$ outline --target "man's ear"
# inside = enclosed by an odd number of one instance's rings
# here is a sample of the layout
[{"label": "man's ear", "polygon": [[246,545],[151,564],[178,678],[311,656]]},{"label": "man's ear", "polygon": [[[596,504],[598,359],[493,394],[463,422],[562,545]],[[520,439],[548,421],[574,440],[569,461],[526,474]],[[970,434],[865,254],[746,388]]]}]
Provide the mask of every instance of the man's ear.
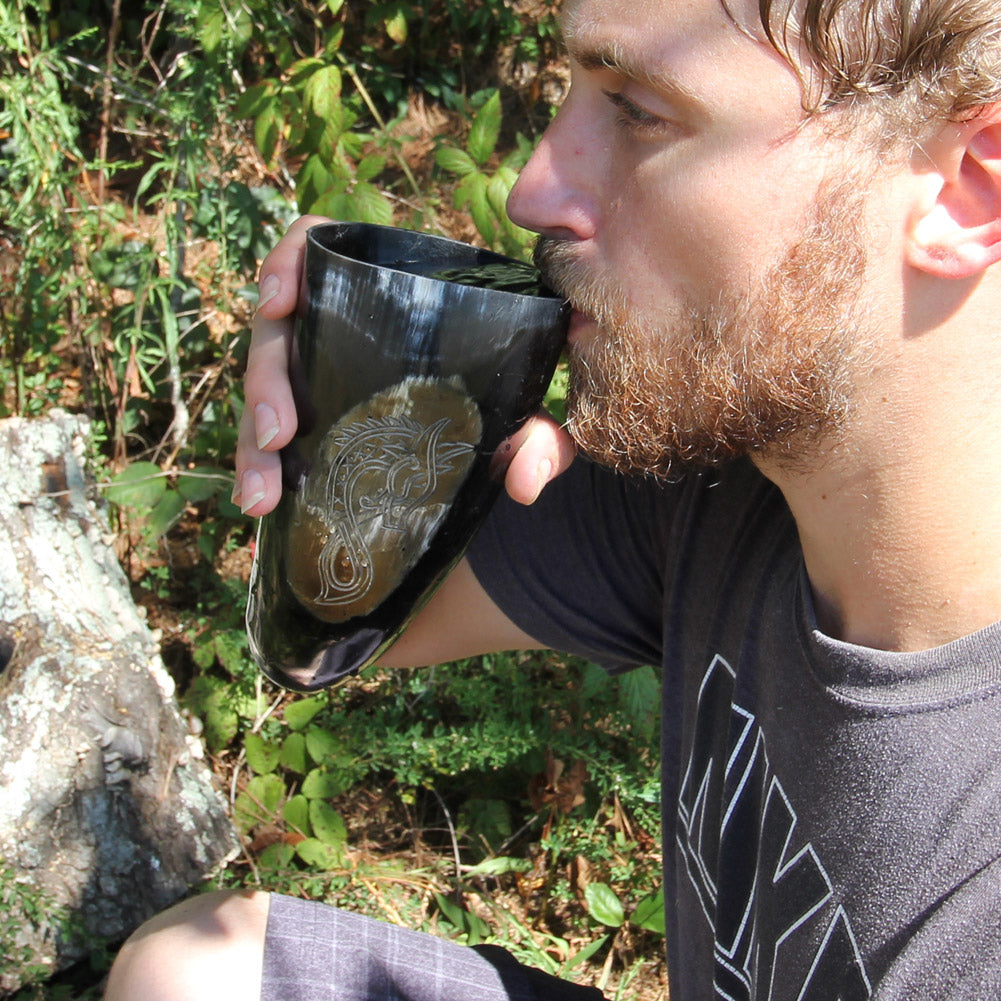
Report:
[{"label": "man's ear", "polygon": [[964,122],[947,124],[923,149],[931,162],[921,173],[925,185],[911,216],[907,237],[907,260],[913,267],[938,277],[960,279],[973,277],[1001,259],[1001,103],[984,106]]}]

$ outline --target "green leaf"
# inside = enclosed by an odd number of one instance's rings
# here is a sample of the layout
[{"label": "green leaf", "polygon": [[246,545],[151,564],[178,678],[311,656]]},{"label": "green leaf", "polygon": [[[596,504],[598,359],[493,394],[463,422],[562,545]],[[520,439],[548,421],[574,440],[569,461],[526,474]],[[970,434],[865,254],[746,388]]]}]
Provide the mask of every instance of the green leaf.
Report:
[{"label": "green leaf", "polygon": [[338,188],[332,188],[319,194],[312,198],[308,197],[309,192],[301,189],[297,191],[297,200],[299,211],[303,214],[314,214],[340,220],[346,220],[347,206],[351,203],[345,192]]},{"label": "green leaf", "polygon": [[405,44],[408,36],[407,5],[400,2],[395,2],[388,5],[387,10],[388,12],[384,19],[385,30],[392,41],[399,45]]},{"label": "green leaf", "polygon": [[265,870],[279,871],[287,869],[295,856],[295,850],[293,846],[282,842],[277,842],[266,847],[260,854],[258,858],[258,865]]},{"label": "green leaf", "polygon": [[333,16],[337,15],[343,6],[344,0],[326,0],[326,4],[328,9]]},{"label": "green leaf", "polygon": [[316,150],[327,169],[335,179],[346,182],[354,177],[353,165],[347,162],[341,145],[342,141],[347,134],[345,130],[348,126],[342,105],[342,114],[323,121],[323,127],[316,142]]},{"label": "green leaf", "polygon": [[585,904],[590,915],[603,924],[612,927],[620,927],[624,920],[624,913],[622,905],[616,894],[608,885],[601,883],[589,883],[585,890]]},{"label": "green leaf", "polygon": [[[232,675],[238,675],[246,665],[249,657],[249,647],[246,632],[241,629],[221,629],[214,634],[212,641],[215,656],[219,663]],[[252,705],[245,715],[252,716],[257,710],[257,703],[254,699]]]},{"label": "green leaf", "polygon": [[259,824],[270,822],[274,819],[279,805],[285,793],[285,785],[280,776],[273,774],[259,775],[252,778],[245,788],[235,799],[233,812],[234,820],[244,832]]},{"label": "green leaf", "polygon": [[315,56],[311,56],[296,60],[286,71],[287,80],[296,89],[308,81],[313,74],[322,69],[325,64],[321,59]]},{"label": "green leaf", "polygon": [[[566,362],[561,360],[547,389],[544,404],[546,408],[556,419],[561,424],[566,422],[566,401],[569,385],[569,368]],[[608,682],[610,679],[606,672],[597,668]],[[582,702],[586,701],[582,694]]]},{"label": "green leaf", "polygon": [[270,163],[276,155],[278,144],[284,129],[284,119],[276,102],[272,100],[256,118],[254,125],[255,142],[266,161]]},{"label": "green leaf", "polygon": [[146,517],[145,532],[151,538],[158,539],[167,533],[172,526],[178,521],[185,507],[185,501],[176,490],[166,490]]},{"label": "green leaf", "polygon": [[377,187],[367,182],[358,182],[351,193],[354,209],[353,217],[359,221],[382,225],[393,225],[393,206]]},{"label": "green leaf", "polygon": [[386,157],[381,155],[369,154],[362,159],[357,165],[356,176],[359,181],[368,181],[378,176],[384,170],[386,163]]},{"label": "green leaf", "polygon": [[657,892],[646,897],[639,901],[630,918],[632,923],[644,929],[661,935],[665,935],[665,919],[664,896],[663,887]]},{"label": "green leaf", "polygon": [[311,757],[318,765],[328,763],[338,763],[350,760],[350,752],[342,739],[330,731],[317,726],[309,728],[305,735],[306,747]]},{"label": "green leaf", "polygon": [[482,919],[450,900],[442,894],[435,892],[434,896],[438,906],[443,915],[456,929],[465,934],[466,938],[466,944],[471,946],[479,944],[490,932],[489,926]]},{"label": "green leaf", "polygon": [[244,50],[254,34],[254,23],[250,12],[245,4],[235,5],[235,10],[231,8],[229,16],[233,34],[234,46],[238,53]]},{"label": "green leaf", "polygon": [[593,662],[586,662],[582,673],[580,698],[588,703],[598,697],[603,697],[610,687],[615,686],[615,678],[609,672]]},{"label": "green leaf", "polygon": [[221,43],[225,26],[225,16],[221,7],[209,8],[199,19],[199,39],[206,54],[213,55]]},{"label": "green leaf", "polygon": [[473,182],[470,186],[468,208],[474,223],[485,242],[490,246],[494,244],[496,237],[496,228],[495,217],[492,211],[487,198],[487,178],[481,174],[476,174],[464,179]]},{"label": "green leaf", "polygon": [[563,967],[563,972],[568,971],[580,964],[587,961],[605,945],[608,941],[610,936],[606,934],[592,942],[575,954]]},{"label": "green leaf", "polygon": [[327,844],[339,847],[343,847],[347,840],[347,828],[339,813],[325,801],[315,799],[309,801],[309,818],[315,837]]},{"label": "green leaf", "polygon": [[[239,715],[232,709],[228,683],[202,675],[194,680],[185,695],[183,704],[203,720],[205,738],[210,750],[219,751],[228,745],[234,738],[239,727]],[[210,666],[215,658],[211,645],[195,645],[194,654],[197,663],[204,667]],[[202,663],[199,653],[204,650],[208,650],[208,663]]]},{"label": "green leaf", "polygon": [[342,87],[341,73],[336,65],[325,65],[312,74],[307,81],[304,91],[305,105],[320,119],[325,122],[336,121],[339,127],[341,120],[341,103],[340,98]]},{"label": "green leaf", "polygon": [[294,730],[303,730],[325,704],[326,700],[323,696],[316,695],[298,699],[285,705],[283,715],[286,723]]},{"label": "green leaf", "polygon": [[526,871],[532,866],[529,860],[513,857],[499,856],[482,861],[464,872],[466,876],[500,876],[511,872]]},{"label": "green leaf", "polygon": [[305,777],[301,790],[303,795],[310,799],[328,800],[343,794],[351,785],[351,776],[345,773],[334,772],[322,767],[310,771]]},{"label": "green leaf", "polygon": [[487,201],[498,220],[507,223],[506,203],[511,186],[503,175],[497,172],[489,181],[486,188]]},{"label": "green leaf", "polygon": [[317,869],[326,870],[342,867],[344,860],[343,847],[329,844],[314,838],[306,838],[295,847],[296,854],[308,865]]},{"label": "green leaf", "polygon": [[318,198],[332,187],[335,179],[327,169],[321,156],[317,154],[312,154],[306,159],[296,178],[297,194],[300,199],[304,199],[309,204],[314,203]]},{"label": "green leaf", "polygon": [[623,674],[618,677],[621,706],[628,717],[635,732],[643,739],[649,739],[655,728],[657,708],[659,704],[660,685],[655,670],[648,665]]},{"label": "green leaf", "polygon": [[499,90],[495,90],[476,115],[473,122],[467,142],[467,149],[474,161],[481,166],[485,165],[494,151],[500,133],[502,113]]},{"label": "green leaf", "polygon": [[440,893],[435,892],[434,896],[440,911],[451,924],[459,930],[464,930],[465,926],[465,916],[467,912],[460,906]]},{"label": "green leaf", "polygon": [[477,165],[470,155],[464,150],[448,145],[442,145],[437,150],[435,156],[436,164],[442,169],[448,172],[462,177],[477,171]]},{"label": "green leaf", "polygon": [[244,739],[244,745],[247,761],[252,770],[259,775],[271,773],[276,769],[279,763],[281,748],[276,744],[266,740],[258,733],[247,733]]},{"label": "green leaf", "polygon": [[151,462],[135,462],[114,476],[105,494],[109,500],[121,506],[150,509],[160,500],[167,488],[166,481],[158,466]]},{"label": "green leaf", "polygon": [[245,720],[252,721],[257,719],[267,708],[267,699],[263,692],[256,694],[236,691],[233,697],[233,706],[241,717]]},{"label": "green leaf", "polygon": [[309,800],[301,794],[295,794],[284,804],[282,812],[283,818],[288,826],[295,832],[308,837],[312,834],[309,817]]},{"label": "green leaf", "polygon": [[294,732],[287,735],[281,744],[280,757],[280,764],[288,770],[301,774],[306,772],[308,765],[307,760],[305,738],[303,734],[298,732]]},{"label": "green leaf", "polygon": [[219,467],[205,466],[197,466],[181,474],[177,481],[177,489],[186,502],[195,503],[206,500],[231,487],[233,477]]},{"label": "green leaf", "polygon": [[[323,53],[329,56],[339,51],[342,45],[344,33],[344,26],[341,22],[326,30],[326,35]],[[339,9],[343,0],[339,0],[338,5]]]}]

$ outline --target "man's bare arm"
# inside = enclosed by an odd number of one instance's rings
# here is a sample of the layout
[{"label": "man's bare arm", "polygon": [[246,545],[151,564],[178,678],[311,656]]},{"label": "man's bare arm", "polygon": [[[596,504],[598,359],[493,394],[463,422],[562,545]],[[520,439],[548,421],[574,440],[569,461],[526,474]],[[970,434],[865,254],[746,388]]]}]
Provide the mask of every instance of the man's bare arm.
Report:
[{"label": "man's bare arm", "polygon": [[492,600],[477,580],[467,560],[463,559],[396,643],[380,660],[380,664],[390,667],[419,666],[440,663],[480,654],[510,649],[542,649],[542,645],[516,626]]}]

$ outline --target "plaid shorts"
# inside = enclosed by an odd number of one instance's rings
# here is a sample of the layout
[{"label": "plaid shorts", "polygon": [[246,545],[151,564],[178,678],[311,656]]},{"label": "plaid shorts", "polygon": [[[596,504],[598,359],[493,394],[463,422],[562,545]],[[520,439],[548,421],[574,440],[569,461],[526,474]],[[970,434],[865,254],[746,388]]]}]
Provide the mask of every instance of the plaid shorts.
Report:
[{"label": "plaid shorts", "polygon": [[273,894],[270,903],[265,949],[261,1001],[603,1001],[603,995],[595,988],[578,986],[518,963],[509,953],[497,946],[464,947],[428,934],[396,926],[314,902]]}]

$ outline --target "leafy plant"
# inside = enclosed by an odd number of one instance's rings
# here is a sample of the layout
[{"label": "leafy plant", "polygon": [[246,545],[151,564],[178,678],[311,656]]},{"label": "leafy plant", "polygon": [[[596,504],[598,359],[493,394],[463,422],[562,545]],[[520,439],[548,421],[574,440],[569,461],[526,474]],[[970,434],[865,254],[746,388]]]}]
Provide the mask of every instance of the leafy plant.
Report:
[{"label": "leafy plant", "polygon": [[495,157],[501,132],[502,112],[499,90],[492,90],[475,115],[467,139],[465,149],[446,142],[439,146],[435,160],[441,169],[460,178],[454,194],[454,206],[459,209],[468,209],[480,235],[488,247],[499,249],[510,256],[526,258],[535,239],[535,235],[515,225],[507,215],[506,202],[519,170],[531,155],[531,145],[519,134],[515,150],[506,155],[494,169],[490,169],[491,160]]},{"label": "leafy plant", "polygon": [[[317,0],[165,1],[139,4],[51,4],[46,0],[0,0],[0,368],[3,414],[41,415],[56,404],[89,413],[95,433],[90,449],[139,597],[161,627],[185,707],[202,721],[209,755],[233,796],[234,813],[246,833],[246,862],[225,874],[231,885],[263,883],[476,941],[498,941],[553,972],[581,972],[650,924],[643,909],[658,881],[655,674],[647,669],[614,680],[593,665],[539,655],[506,655],[414,672],[373,672],[332,695],[293,699],[269,691],[251,661],[243,620],[252,526],[227,499],[243,397],[239,389],[260,259],[299,210],[436,230],[525,258],[532,238],[506,218],[505,198],[549,109],[536,107],[530,88],[497,90],[492,57],[546,61],[556,32],[551,8],[462,0]],[[616,912],[586,898],[570,871],[583,865],[621,903],[622,924],[605,924]],[[373,796],[403,832],[395,844],[364,827]],[[57,981],[38,986],[31,999],[90,996]],[[26,885],[2,870],[3,907]],[[558,373],[547,402],[560,415],[566,375]],[[522,920],[503,905],[513,901],[539,918]],[[420,846],[403,858],[400,838]]]},{"label": "leafy plant", "polygon": [[[618,678],[599,685],[593,666],[570,660],[558,666],[539,655],[504,655],[427,670],[381,674],[377,690],[366,679],[337,693],[297,698],[243,738],[249,777],[235,801],[235,816],[258,851],[256,865],[277,879],[297,868],[303,875],[341,873],[338,900],[353,880],[354,857],[342,811],[362,789],[392,787],[400,803],[416,807],[426,795],[439,803],[449,819],[454,850],[463,857],[462,885],[501,882],[526,888],[535,884],[529,869],[543,862],[548,893],[572,901],[572,888],[558,889],[558,874],[569,861],[589,857],[593,869],[624,887],[623,899],[631,900],[629,925],[645,929],[656,928],[654,884],[660,867],[639,862],[638,845],[608,825],[627,811],[643,829],[656,829],[658,801],[655,744],[646,706],[641,711],[634,696],[653,675],[624,695]],[[438,917],[461,942],[497,940],[480,917],[438,892]],[[607,891],[589,890],[589,915],[601,925],[625,926],[625,906],[607,882],[593,881]],[[610,932],[589,933],[593,946],[580,963],[609,943]],[[531,832],[537,838],[535,864],[521,853]],[[582,765],[564,770],[558,755]],[[437,789],[447,775],[447,792]],[[567,944],[564,965],[573,953]]]},{"label": "leafy plant", "polygon": [[[260,855],[260,864],[271,869],[285,868],[297,857],[308,866],[326,870],[343,867],[347,828],[340,815],[329,802],[349,789],[356,777],[351,751],[335,735],[321,728],[300,723],[301,729],[293,729],[279,740],[268,741],[258,733],[247,734],[244,745],[248,763],[254,774],[234,804],[234,817],[245,830],[281,819],[288,829],[284,838],[267,846]],[[291,793],[286,784],[289,775],[298,778],[297,791]],[[285,777],[277,773],[280,766]]]},{"label": "leafy plant", "polygon": [[[595,920],[612,929],[618,929],[626,923],[626,915],[624,907],[618,895],[611,887],[604,883],[589,883],[585,890],[585,899],[588,912]],[[637,903],[630,916],[629,921],[638,927],[663,935],[665,930],[663,889],[645,896]],[[604,940],[595,946],[596,952]]]},{"label": "leafy plant", "polygon": [[[232,488],[232,476],[222,469],[208,466],[193,466],[172,476],[152,462],[139,461],[131,464],[114,477],[105,489],[105,496],[116,505],[129,511],[142,523],[148,541],[154,541],[167,532],[181,516],[187,505],[214,499],[224,500]],[[207,545],[202,554],[209,560],[214,556],[214,550]]]},{"label": "leafy plant", "polygon": [[[252,120],[255,142],[266,159],[273,164],[281,157],[297,158],[302,162],[297,174],[297,200],[300,211],[318,213],[344,220],[390,224],[393,220],[393,202],[372,182],[386,168],[386,155],[364,152],[366,133],[354,130],[363,109],[384,127],[384,122],[355,68],[343,51],[344,26],[336,20],[328,32],[314,40],[314,53],[292,60],[289,53],[279,55],[277,73],[247,87],[236,104],[236,115]],[[401,44],[406,38],[405,4],[380,4],[387,35]],[[336,19],[344,0],[326,0],[327,13]],[[422,194],[404,162],[399,165],[411,182],[412,194],[420,200]],[[353,100],[346,99],[344,92],[345,77],[353,87]]]}]

